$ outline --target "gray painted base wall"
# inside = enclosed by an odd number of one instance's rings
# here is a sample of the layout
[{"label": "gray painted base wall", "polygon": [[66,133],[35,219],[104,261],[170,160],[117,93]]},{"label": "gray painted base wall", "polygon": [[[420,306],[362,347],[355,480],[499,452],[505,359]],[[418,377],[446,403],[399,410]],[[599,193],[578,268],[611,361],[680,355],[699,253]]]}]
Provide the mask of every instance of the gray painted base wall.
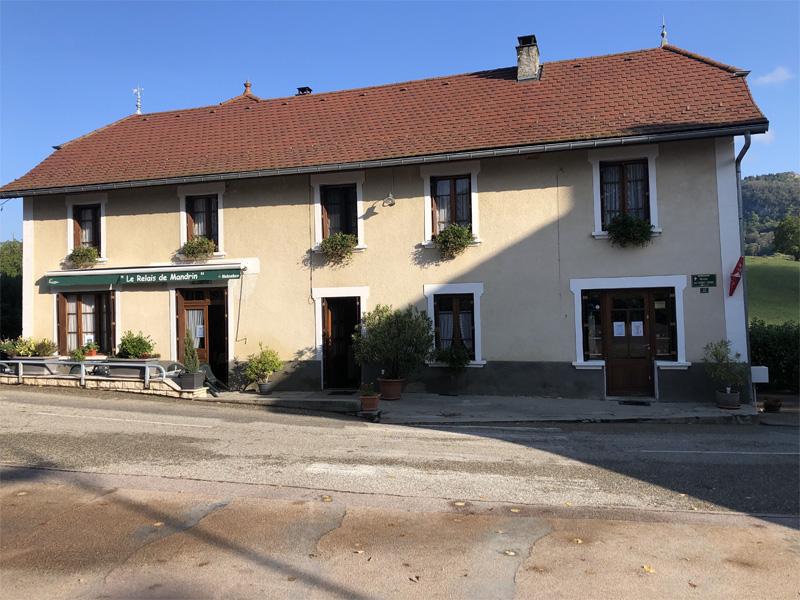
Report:
[{"label": "gray painted base wall", "polygon": [[[489,362],[482,367],[468,368],[455,377],[450,377],[446,368],[426,367],[419,373],[406,379],[404,390],[410,393],[428,393],[433,394],[522,396],[599,399],[605,399],[604,370],[578,370],[571,363],[547,362]],[[664,402],[714,403],[716,385],[707,377],[701,363],[684,370],[658,370],[659,401]],[[270,378],[276,382],[275,391],[317,391],[321,389],[321,365],[319,361],[295,361],[287,363],[281,372],[277,372]],[[381,372],[371,368],[363,368],[361,381],[376,381]],[[750,395],[746,386],[740,390],[740,402],[748,403]]]}]

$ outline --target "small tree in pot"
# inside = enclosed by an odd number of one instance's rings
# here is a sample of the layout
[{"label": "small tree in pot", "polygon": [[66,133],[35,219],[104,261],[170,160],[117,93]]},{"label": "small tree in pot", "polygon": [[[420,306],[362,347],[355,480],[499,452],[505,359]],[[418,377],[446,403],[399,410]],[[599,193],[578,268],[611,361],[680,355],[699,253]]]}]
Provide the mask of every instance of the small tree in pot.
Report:
[{"label": "small tree in pot", "polygon": [[730,340],[723,339],[716,342],[708,343],[704,348],[704,356],[703,360],[707,374],[713,380],[726,389],[716,391],[717,405],[724,408],[734,408],[739,406],[739,392],[731,389],[745,384],[748,380],[749,365],[741,360],[741,353],[732,353]]},{"label": "small tree in pot", "polygon": [[200,362],[191,332],[187,328],[184,344],[185,344],[183,358],[184,370],[179,376],[180,384],[182,389],[197,389],[203,387],[204,378],[204,374],[199,372]]},{"label": "small tree in pot", "polygon": [[400,398],[402,385],[406,377],[422,369],[431,356],[434,343],[433,324],[428,315],[409,305],[405,310],[395,309],[387,305],[377,305],[373,311],[363,315],[362,321],[353,336],[355,359],[358,364],[371,366],[383,370],[383,377],[378,378],[381,388],[381,397],[385,400],[395,400]]},{"label": "small tree in pot", "polygon": [[248,380],[253,383],[257,383],[261,394],[269,394],[274,386],[274,382],[269,382],[269,376],[276,371],[283,368],[283,361],[281,361],[277,352],[268,347],[264,348],[262,343],[259,343],[259,352],[249,356],[244,371]]}]

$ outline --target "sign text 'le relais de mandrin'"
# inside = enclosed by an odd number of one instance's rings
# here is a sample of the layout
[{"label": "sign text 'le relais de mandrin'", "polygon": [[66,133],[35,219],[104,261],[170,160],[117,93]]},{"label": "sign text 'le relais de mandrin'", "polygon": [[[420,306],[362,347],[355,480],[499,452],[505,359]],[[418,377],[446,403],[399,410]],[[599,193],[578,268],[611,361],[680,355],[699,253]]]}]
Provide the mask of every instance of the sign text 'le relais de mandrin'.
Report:
[{"label": "sign text 'le relais de mandrin'", "polygon": [[75,275],[54,276],[48,277],[48,284],[54,286],[93,285],[125,285],[171,283],[188,283],[198,281],[213,281],[239,279],[241,275],[241,269],[222,269],[220,270],[195,271],[149,272],[135,272],[119,274],[106,274],[98,273]]}]

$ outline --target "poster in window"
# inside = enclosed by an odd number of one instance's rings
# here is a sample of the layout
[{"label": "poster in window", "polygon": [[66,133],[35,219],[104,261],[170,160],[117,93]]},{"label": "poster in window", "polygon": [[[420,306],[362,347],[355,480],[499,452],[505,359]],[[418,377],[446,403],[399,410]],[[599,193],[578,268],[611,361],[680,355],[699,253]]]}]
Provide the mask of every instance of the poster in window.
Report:
[{"label": "poster in window", "polygon": [[624,337],[626,332],[625,322],[614,322],[614,337]]},{"label": "poster in window", "polygon": [[204,326],[199,324],[196,328],[196,335],[195,337],[199,338],[203,338],[204,336]]},{"label": "poster in window", "polygon": [[631,337],[643,337],[644,333],[643,332],[643,321],[631,321]]}]

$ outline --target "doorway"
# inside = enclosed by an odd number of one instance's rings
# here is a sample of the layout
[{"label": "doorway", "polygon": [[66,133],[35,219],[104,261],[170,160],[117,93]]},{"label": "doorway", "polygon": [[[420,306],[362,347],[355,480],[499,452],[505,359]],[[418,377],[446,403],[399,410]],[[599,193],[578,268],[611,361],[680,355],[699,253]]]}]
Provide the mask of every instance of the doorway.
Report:
[{"label": "doorway", "polygon": [[360,320],[360,297],[327,297],[322,299],[322,338],[323,360],[323,384],[325,388],[354,388],[359,385],[361,374],[361,369],[355,362],[352,336]]},{"label": "doorway", "polygon": [[227,288],[176,289],[176,337],[178,361],[183,362],[185,344],[184,340],[187,330],[192,336],[198,355],[199,362],[208,364],[216,377],[227,384],[228,380],[228,335]]},{"label": "doorway", "polygon": [[605,341],[605,354],[607,381],[607,396],[654,396],[653,370],[654,366],[651,340],[652,306],[651,292],[647,290],[612,290],[605,293],[606,322]]}]

